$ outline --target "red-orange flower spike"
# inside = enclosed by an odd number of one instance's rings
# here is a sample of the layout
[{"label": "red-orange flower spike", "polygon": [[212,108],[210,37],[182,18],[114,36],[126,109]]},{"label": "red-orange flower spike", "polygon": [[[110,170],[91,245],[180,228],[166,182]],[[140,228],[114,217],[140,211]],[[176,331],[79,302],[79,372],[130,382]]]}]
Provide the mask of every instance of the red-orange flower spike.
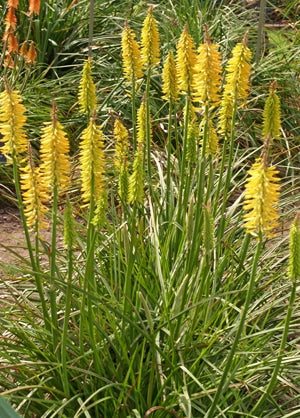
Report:
[{"label": "red-orange flower spike", "polygon": [[24,57],[27,57],[28,50],[27,47],[27,41],[24,41],[21,46],[20,49],[19,53]]},{"label": "red-orange flower spike", "polygon": [[28,63],[33,64],[36,62],[37,54],[35,47],[33,42],[32,41],[26,55],[26,59]]},{"label": "red-orange flower spike", "polygon": [[8,31],[10,29],[15,30],[17,25],[17,19],[15,14],[15,10],[13,7],[9,7],[8,11],[5,18],[6,31]]},{"label": "red-orange flower spike", "polygon": [[17,9],[19,4],[19,0],[8,0],[8,4],[6,5],[10,8],[11,7],[15,9]]},{"label": "red-orange flower spike", "polygon": [[29,3],[29,15],[34,14],[38,15],[40,11],[40,0],[30,0]]},{"label": "red-orange flower spike", "polygon": [[7,51],[10,53],[17,53],[18,51],[18,42],[15,36],[13,31],[10,31],[7,38]]}]

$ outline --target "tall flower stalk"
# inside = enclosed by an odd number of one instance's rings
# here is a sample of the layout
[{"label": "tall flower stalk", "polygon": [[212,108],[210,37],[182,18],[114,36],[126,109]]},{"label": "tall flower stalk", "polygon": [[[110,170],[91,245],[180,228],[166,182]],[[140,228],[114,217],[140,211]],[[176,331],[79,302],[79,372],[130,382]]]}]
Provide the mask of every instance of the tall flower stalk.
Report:
[{"label": "tall flower stalk", "polygon": [[[175,59],[172,51],[169,51],[166,59],[164,63],[162,74],[162,90],[163,94],[162,98],[167,101],[169,105],[168,124],[167,151],[167,168],[166,191],[166,204],[167,220],[169,214],[171,202],[171,194],[170,190],[171,176],[171,168],[172,140],[172,133],[173,113],[173,109],[175,109],[175,105],[178,100],[178,95],[179,95],[177,78],[176,65]],[[175,134],[176,137],[176,131]]]},{"label": "tall flower stalk", "polygon": [[93,81],[91,73],[91,65],[92,61],[90,57],[89,59],[84,62],[83,70],[82,75],[79,86],[78,101],[80,106],[80,110],[84,113],[90,116],[92,112],[97,106],[96,87]]},{"label": "tall flower stalk", "polygon": [[129,175],[128,172],[128,146],[129,148],[128,139],[128,131],[119,119],[116,119],[114,126],[114,135],[116,143],[115,148],[115,166],[118,172],[118,179],[119,177],[118,186],[118,191],[122,202],[126,203],[128,200]]},{"label": "tall flower stalk", "polygon": [[55,102],[53,102],[51,114],[51,122],[47,122],[42,129],[40,152],[41,164],[40,169],[44,184],[48,190],[49,196],[49,200],[52,199],[52,216],[50,260],[50,289],[49,291],[50,297],[52,329],[53,343],[53,349],[56,350],[58,342],[58,322],[55,285],[56,279],[56,260],[57,226],[58,204],[58,196],[68,191],[70,183],[70,170],[69,147],[69,142],[63,127],[57,117],[57,107]]},{"label": "tall flower stalk", "polygon": [[[246,33],[242,43],[238,43],[234,48],[232,52],[232,56],[227,63],[226,69],[225,84],[220,106],[219,117],[219,130],[221,135],[224,136],[223,151],[221,161],[219,181],[217,187],[215,198],[218,199],[221,191],[221,187],[224,182],[222,193],[223,197],[220,212],[221,218],[221,222],[219,226],[218,239],[221,239],[224,232],[225,224],[225,219],[224,215],[228,196],[229,187],[232,175],[232,167],[234,146],[236,113],[238,106],[244,106],[249,93],[250,62],[252,54],[247,45],[248,33]],[[227,167],[226,171],[225,182],[223,181],[222,174],[224,171],[226,160],[227,162]]]},{"label": "tall flower stalk", "polygon": [[142,62],[146,72],[146,84],[145,101],[146,109],[145,107],[146,115],[145,113],[146,121],[146,145],[147,167],[148,170],[149,184],[151,188],[151,137],[150,98],[150,90],[151,72],[154,66],[158,64],[160,60],[159,37],[159,33],[157,23],[154,17],[153,12],[153,6],[150,6],[146,17],[143,23],[142,31],[141,36],[141,54]]},{"label": "tall flower stalk", "polygon": [[137,81],[143,77],[142,64],[140,48],[139,44],[136,40],[136,36],[133,30],[129,26],[127,22],[126,22],[122,33],[122,37],[121,41],[122,51],[123,73],[124,77],[131,85],[131,96],[132,114],[133,136],[133,146],[134,152],[136,149],[136,97]]}]

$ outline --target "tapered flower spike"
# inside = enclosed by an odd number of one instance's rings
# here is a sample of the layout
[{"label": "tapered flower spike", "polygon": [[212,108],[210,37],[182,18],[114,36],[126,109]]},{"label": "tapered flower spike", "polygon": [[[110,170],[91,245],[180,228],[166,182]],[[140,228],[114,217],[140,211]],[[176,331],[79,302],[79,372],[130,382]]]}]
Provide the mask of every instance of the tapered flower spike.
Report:
[{"label": "tapered flower spike", "polygon": [[48,192],[45,186],[39,167],[34,167],[31,149],[29,144],[28,161],[26,166],[21,169],[20,178],[24,210],[27,225],[30,230],[41,229],[46,228],[48,225],[46,221],[45,215],[48,210],[46,204],[48,201]]},{"label": "tapered flower spike", "polygon": [[31,15],[33,14],[38,15],[40,11],[40,0],[29,0],[29,14]]},{"label": "tapered flower spike", "polygon": [[[188,119],[187,117],[188,122],[187,141],[187,161],[188,161],[192,164],[196,162],[197,154],[197,145],[199,141],[199,124],[197,120],[197,116],[195,112],[195,108],[191,105],[189,107],[188,105],[189,112]],[[185,111],[186,113],[187,106],[185,107]]]},{"label": "tapered flower spike", "polygon": [[30,64],[34,64],[36,63],[37,53],[33,42],[31,42],[28,50],[25,57],[26,62]]},{"label": "tapered flower spike", "polygon": [[139,45],[135,38],[135,34],[133,30],[131,30],[126,21],[122,34],[122,41],[121,39],[122,49],[123,73],[125,78],[131,82],[135,82],[135,81],[143,76],[142,67],[141,54]]},{"label": "tapered flower spike", "polygon": [[300,278],[300,213],[298,213],[293,222],[290,228],[289,252],[289,263],[288,274],[289,278],[296,282],[298,282]]},{"label": "tapered flower spike", "polygon": [[94,111],[90,119],[88,127],[82,132],[80,147],[80,154],[79,158],[80,164],[81,188],[83,202],[90,203],[92,199],[96,203],[102,195],[104,188],[104,173],[105,169],[104,154],[104,138],[100,127],[96,123],[96,112]]},{"label": "tapered flower spike", "polygon": [[248,33],[247,32],[242,43],[238,43],[234,48],[232,52],[232,56],[227,63],[226,70],[225,85],[221,103],[219,124],[221,133],[228,134],[231,127],[234,106],[239,100],[241,105],[244,105],[249,92],[250,62],[252,54],[250,50],[247,46]]},{"label": "tapered flower spike", "polygon": [[162,73],[162,82],[163,80],[162,89],[163,94],[162,98],[170,102],[174,102],[178,101],[178,85],[177,80],[176,65],[174,57],[172,51],[169,51],[166,59],[164,65]]},{"label": "tapered flower spike", "polygon": [[115,159],[114,161],[116,168],[120,169],[120,168],[123,164],[127,162],[129,144],[128,143],[128,131],[119,119],[116,119],[114,125],[115,149]]},{"label": "tapered flower spike", "polygon": [[9,29],[14,30],[12,31],[16,30],[17,22],[17,20],[15,12],[15,8],[11,7],[9,7],[8,11],[5,18],[5,31],[9,31]]},{"label": "tapered flower spike", "polygon": [[7,35],[7,39],[6,37],[7,43],[7,51],[10,53],[17,53],[18,51],[19,45],[18,47],[18,42],[14,33],[12,30],[10,30]]},{"label": "tapered flower spike", "polygon": [[278,204],[280,187],[279,182],[279,178],[276,176],[278,172],[274,166],[268,166],[264,158],[258,158],[248,173],[249,177],[246,183],[245,190],[245,197],[244,210],[249,212],[244,217],[244,225],[248,233],[258,236],[261,233],[265,234],[269,237],[273,236],[272,231],[279,225],[278,222],[279,217],[278,212]]},{"label": "tapered flower spike", "polygon": [[57,118],[57,110],[56,103],[53,102],[51,118],[51,122],[46,122],[42,130],[40,151],[41,165],[41,173],[43,177],[43,180],[48,190],[52,192],[53,187],[57,187],[59,193],[67,192],[70,182],[70,170],[69,147],[69,142],[63,127]]},{"label": "tapered flower spike", "polygon": [[149,6],[148,13],[144,21],[141,36],[141,54],[142,62],[146,69],[150,67],[158,64],[160,60],[159,39],[159,33],[157,23],[153,15],[153,6]]},{"label": "tapered flower spike", "polygon": [[220,104],[221,74],[222,74],[221,57],[219,50],[219,46],[211,43],[211,40],[208,34],[208,29],[206,24],[204,29],[205,33],[205,43],[199,45],[198,49],[197,60],[195,67],[195,72],[193,78],[193,98],[195,102],[199,102],[202,109],[206,106],[209,108],[215,108]]},{"label": "tapered flower spike", "polygon": [[74,245],[76,237],[75,223],[74,216],[72,210],[72,206],[69,200],[67,200],[67,201],[64,212],[64,244],[66,248],[71,249]]},{"label": "tapered flower spike", "polygon": [[186,23],[185,25],[178,42],[177,49],[176,66],[177,70],[178,86],[180,91],[186,93],[191,93],[192,88],[192,84],[195,71],[196,58],[195,47],[194,42],[191,36],[188,32],[188,27]]},{"label": "tapered flower spike", "polygon": [[96,109],[97,105],[96,88],[92,78],[91,71],[91,59],[87,59],[84,63],[81,80],[79,87],[78,99],[81,111],[86,114],[91,115],[92,111]]},{"label": "tapered flower spike", "polygon": [[278,139],[280,136],[281,121],[280,118],[281,111],[280,110],[280,101],[278,96],[276,93],[276,89],[277,85],[275,80],[271,85],[269,95],[265,103],[263,114],[263,127],[262,131],[264,139],[269,136],[273,139]]},{"label": "tapered flower spike", "polygon": [[5,91],[0,93],[0,131],[3,137],[1,139],[4,144],[1,148],[1,152],[6,156],[8,164],[12,162],[11,157],[16,157],[18,160],[21,155],[27,151],[27,139],[25,129],[26,118],[25,113],[26,109],[22,102],[21,96],[19,91],[12,91],[8,85]]}]

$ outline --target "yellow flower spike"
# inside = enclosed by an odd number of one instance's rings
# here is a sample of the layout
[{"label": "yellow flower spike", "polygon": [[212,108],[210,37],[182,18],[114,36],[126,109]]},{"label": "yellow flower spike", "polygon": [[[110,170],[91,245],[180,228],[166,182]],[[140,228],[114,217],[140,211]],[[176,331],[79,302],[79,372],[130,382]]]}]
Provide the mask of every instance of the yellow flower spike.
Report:
[{"label": "yellow flower spike", "polygon": [[191,93],[193,78],[195,71],[196,58],[195,47],[194,43],[192,38],[188,32],[188,27],[186,23],[183,30],[183,31],[178,42],[177,49],[176,65],[177,69],[178,86],[180,91],[187,93]]},{"label": "yellow flower spike", "polygon": [[87,59],[84,63],[82,74],[79,87],[78,99],[81,111],[86,114],[90,115],[94,109],[96,109],[97,105],[96,88],[92,78],[91,71],[91,59]]},{"label": "yellow flower spike", "polygon": [[144,21],[141,36],[141,56],[143,65],[147,69],[153,66],[158,64],[160,60],[159,39],[159,33],[157,23],[153,15],[153,6],[149,6],[148,13]]},{"label": "yellow flower spike", "polygon": [[163,94],[162,98],[170,102],[171,101],[176,102],[178,99],[178,87],[177,80],[176,65],[174,57],[172,51],[169,51],[166,59],[164,65],[162,73],[162,82],[163,80],[162,89]]},{"label": "yellow flower spike", "polygon": [[48,210],[46,204],[49,199],[48,191],[43,181],[43,177],[41,174],[39,167],[34,167],[30,149],[29,154],[28,163],[25,167],[21,168],[20,175],[20,179],[22,195],[27,226],[30,230],[34,230],[36,226],[40,229],[47,228],[48,225],[45,218],[45,215]]},{"label": "yellow flower spike", "polygon": [[1,147],[1,151],[6,158],[8,163],[12,163],[11,157],[14,156],[17,158],[22,154],[27,151],[28,144],[25,129],[26,118],[25,111],[26,111],[25,107],[22,103],[22,99],[19,91],[12,90],[7,86],[5,91],[0,93],[0,131],[2,135],[1,141],[5,144]]},{"label": "yellow flower spike", "polygon": [[128,131],[119,119],[116,119],[115,123],[114,124],[114,135],[116,143],[115,148],[115,158],[114,162],[116,168],[120,169],[123,164],[127,162],[128,150],[129,145],[128,142]]},{"label": "yellow flower spike", "polygon": [[129,192],[128,203],[142,203],[144,196],[144,150],[146,138],[146,107],[144,99],[137,113],[137,148],[134,159],[133,166],[133,171],[129,179]]},{"label": "yellow flower spike", "polygon": [[193,98],[195,102],[199,102],[202,109],[206,106],[210,108],[216,108],[220,102],[220,94],[222,75],[221,56],[219,50],[219,46],[215,44],[212,44],[207,32],[207,28],[205,25],[205,43],[199,45],[198,49],[197,60],[195,67],[195,73],[193,79]]},{"label": "yellow flower spike", "polygon": [[279,98],[276,93],[276,80],[271,85],[269,95],[265,103],[263,114],[263,127],[262,131],[264,139],[269,136],[273,139],[278,139],[280,136],[281,121],[280,118],[281,113],[280,106],[280,102]]},{"label": "yellow flower spike", "polygon": [[40,152],[41,164],[41,171],[46,187],[50,189],[57,186],[60,193],[67,191],[70,183],[70,170],[69,147],[69,141],[62,125],[57,119],[57,109],[55,101],[53,104],[51,122],[47,122],[42,129]]},{"label": "yellow flower spike", "polygon": [[232,56],[229,60],[226,67],[226,73],[224,90],[221,102],[220,111],[220,117],[219,124],[221,133],[226,134],[230,131],[234,105],[239,100],[241,101],[241,105],[244,105],[245,101],[248,96],[249,90],[250,62],[252,54],[247,45],[247,37],[247,32],[242,43],[238,43],[234,48],[232,52]]},{"label": "yellow flower spike", "polygon": [[131,82],[135,81],[143,76],[142,67],[140,48],[138,43],[135,38],[135,34],[133,30],[132,31],[126,22],[123,30],[122,35],[121,43],[122,47],[123,73],[125,78]]},{"label": "yellow flower spike", "polygon": [[245,190],[245,197],[244,210],[249,212],[244,217],[244,225],[248,233],[256,235],[260,233],[264,233],[269,237],[273,236],[272,231],[278,226],[278,222],[279,217],[278,212],[278,204],[280,187],[279,183],[280,179],[276,176],[278,172],[274,166],[268,167],[266,163],[262,158],[258,158],[248,173],[249,177],[246,183]]},{"label": "yellow flower spike", "polygon": [[216,128],[214,126],[213,121],[209,118],[207,122],[205,118],[201,121],[200,128],[200,136],[201,140],[200,142],[202,146],[203,144],[203,139],[205,128],[205,123],[207,123],[206,132],[206,143],[205,154],[208,155],[216,155],[218,152],[218,137]]},{"label": "yellow flower spike", "polygon": [[79,161],[80,161],[80,169],[82,198],[85,203],[90,203],[92,196],[95,203],[102,195],[104,188],[104,177],[103,175],[105,170],[104,155],[104,140],[102,132],[100,128],[96,123],[96,116],[94,112],[90,119],[88,127],[83,132],[81,137]]},{"label": "yellow flower spike", "polygon": [[133,165],[133,171],[129,179],[128,203],[143,203],[144,193],[144,144],[140,142],[137,145],[137,149],[134,160]]}]

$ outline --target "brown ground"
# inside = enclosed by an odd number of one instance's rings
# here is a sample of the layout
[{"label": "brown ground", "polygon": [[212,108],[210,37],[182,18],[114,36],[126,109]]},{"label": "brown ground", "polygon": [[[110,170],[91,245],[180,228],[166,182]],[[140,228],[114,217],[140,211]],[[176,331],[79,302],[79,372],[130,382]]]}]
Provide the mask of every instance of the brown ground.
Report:
[{"label": "brown ground", "polygon": [[15,251],[22,256],[26,257],[28,256],[28,252],[26,248],[25,239],[23,230],[18,210],[14,208],[8,207],[0,208],[0,263],[10,264],[14,265],[16,262],[16,258],[10,250],[2,246],[9,247]]}]

